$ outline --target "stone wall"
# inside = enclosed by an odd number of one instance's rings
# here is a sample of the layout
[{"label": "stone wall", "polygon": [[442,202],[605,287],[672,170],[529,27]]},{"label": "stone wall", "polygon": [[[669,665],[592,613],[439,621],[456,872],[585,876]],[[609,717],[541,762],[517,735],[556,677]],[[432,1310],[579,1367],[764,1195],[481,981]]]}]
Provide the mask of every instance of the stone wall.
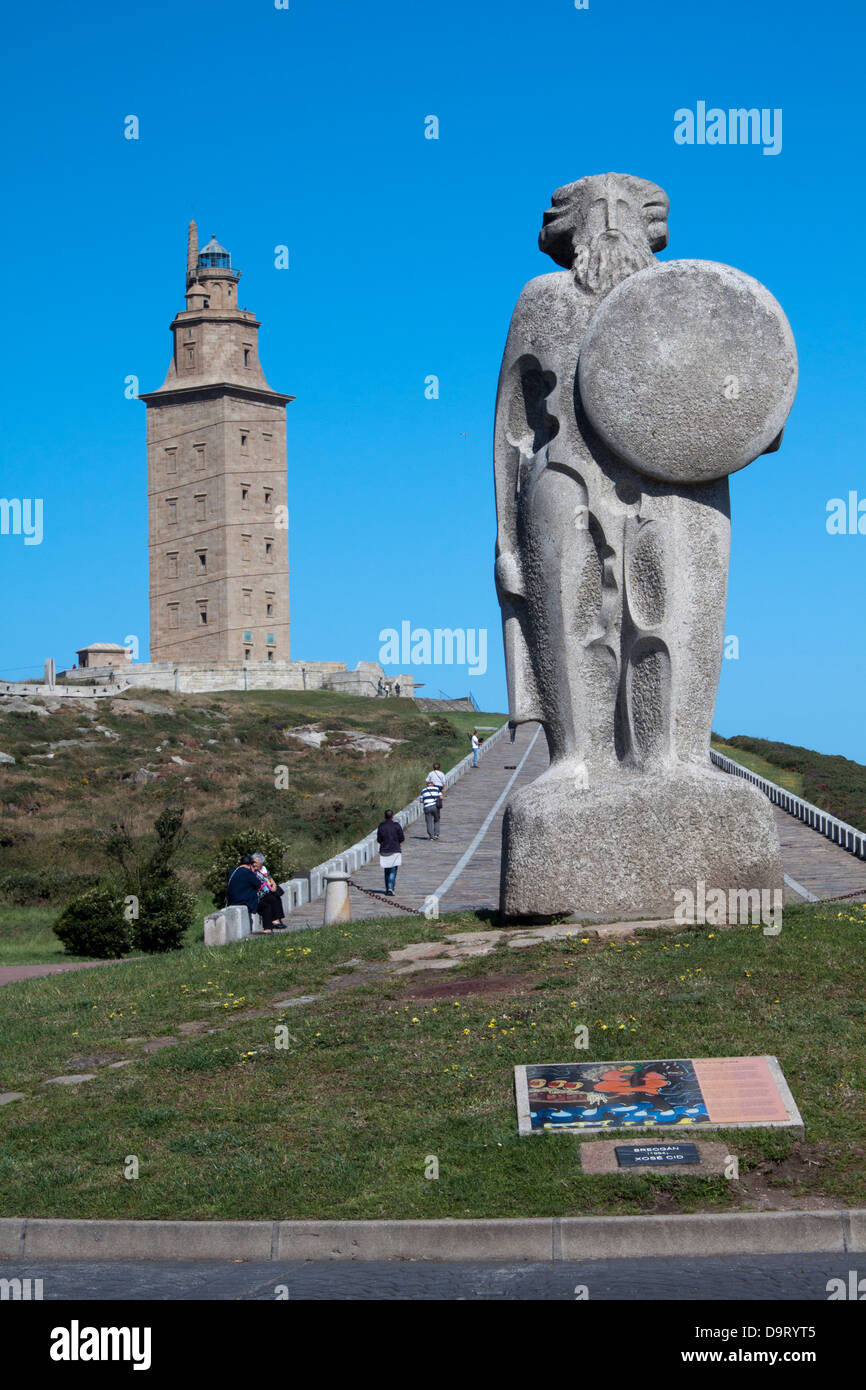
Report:
[{"label": "stone wall", "polygon": [[[382,668],[375,663],[362,662],[350,672],[344,662],[270,662],[192,661],[178,663],[166,662],[134,663],[124,670],[124,680],[132,687],[191,693],[203,693],[230,690],[330,690],[340,693],[376,697],[379,679],[385,680]],[[412,699],[415,681],[408,674],[391,679],[391,685],[400,682],[402,695]],[[71,676],[97,674],[75,672]]]}]

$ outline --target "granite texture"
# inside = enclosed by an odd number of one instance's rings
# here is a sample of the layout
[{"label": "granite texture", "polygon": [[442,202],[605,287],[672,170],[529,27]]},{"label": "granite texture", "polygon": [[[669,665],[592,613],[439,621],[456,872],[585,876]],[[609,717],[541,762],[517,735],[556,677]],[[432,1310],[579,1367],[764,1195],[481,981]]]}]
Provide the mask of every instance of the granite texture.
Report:
[{"label": "granite texture", "polygon": [[779,304],[758,281],[730,267],[702,260],[671,261],[636,273],[614,289],[595,313],[580,350],[579,397],[596,431],[615,452],[643,474],[672,482],[696,483],[724,476],[745,467],[777,441],[792,406],[797,382],[797,360],[792,331]]}]

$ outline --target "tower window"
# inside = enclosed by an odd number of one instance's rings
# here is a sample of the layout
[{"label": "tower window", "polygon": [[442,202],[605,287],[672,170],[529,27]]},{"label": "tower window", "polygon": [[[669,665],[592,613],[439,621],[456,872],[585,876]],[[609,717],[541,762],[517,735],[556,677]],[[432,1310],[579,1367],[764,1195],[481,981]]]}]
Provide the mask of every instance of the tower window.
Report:
[{"label": "tower window", "polygon": [[178,498],[166,498],[167,518],[168,524],[176,524],[178,519],[177,509],[178,505]]},{"label": "tower window", "polygon": [[195,495],[195,520],[206,520],[206,494]]},{"label": "tower window", "polygon": [[195,357],[195,351],[194,346],[188,346],[187,351],[187,365],[189,366],[194,365]]},{"label": "tower window", "polygon": [[241,558],[245,561],[249,561],[251,557],[251,535],[241,535]]},{"label": "tower window", "polygon": [[166,470],[168,474],[175,474],[177,471],[177,449],[173,447],[165,450],[166,462]]},{"label": "tower window", "polygon": [[168,624],[170,629],[175,630],[179,628],[179,604],[172,604],[168,606]]},{"label": "tower window", "polygon": [[203,470],[205,466],[205,443],[194,444],[195,460],[196,469]]},{"label": "tower window", "polygon": [[207,625],[208,618],[207,613],[207,602],[199,602],[198,607],[199,616],[201,625]]},{"label": "tower window", "polygon": [[167,578],[178,578],[178,552],[167,553],[166,558]]},{"label": "tower window", "polygon": [[266,505],[270,504],[272,496],[272,492],[270,489],[266,488],[264,492],[264,500]]},{"label": "tower window", "polygon": [[252,615],[252,589],[243,589],[243,603],[242,610],[245,615]]},{"label": "tower window", "polygon": [[246,661],[250,659],[251,655],[250,649],[246,648],[244,652],[244,660]]},{"label": "tower window", "polygon": [[244,346],[243,352],[244,366],[249,366],[250,356],[250,349]]},{"label": "tower window", "polygon": [[209,304],[210,304],[209,298],[204,298],[203,303],[203,307],[205,308],[209,308]]},{"label": "tower window", "polygon": [[241,490],[241,496],[242,506],[246,507],[248,505],[249,489],[248,485],[242,485]]},{"label": "tower window", "polygon": [[268,650],[267,655],[267,662],[273,662],[274,654],[272,650]]},{"label": "tower window", "polygon": [[196,552],[198,560],[198,568],[199,572],[207,572],[207,552],[203,550]]},{"label": "tower window", "polygon": [[269,601],[266,604],[266,616],[271,617],[274,615],[274,606],[273,602]]},{"label": "tower window", "polygon": [[272,539],[265,539],[264,546],[264,550],[265,558],[269,560],[273,558],[273,543]]},{"label": "tower window", "polygon": [[246,433],[241,433],[241,446],[244,447],[246,446],[247,438],[248,437]]}]

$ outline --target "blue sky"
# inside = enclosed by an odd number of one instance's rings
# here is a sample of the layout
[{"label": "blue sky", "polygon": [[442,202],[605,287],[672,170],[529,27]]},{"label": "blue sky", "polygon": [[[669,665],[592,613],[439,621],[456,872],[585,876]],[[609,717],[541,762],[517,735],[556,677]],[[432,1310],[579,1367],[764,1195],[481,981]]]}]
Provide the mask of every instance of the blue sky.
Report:
[{"label": "blue sky", "polygon": [[[260,356],[272,387],[297,396],[288,409],[292,654],[303,659],[375,660],[384,627],[488,629],[489,667],[483,678],[449,666],[414,671],[428,694],[473,692],[484,708],[506,707],[499,618],[493,584],[492,415],[501,352],[514,302],[526,280],[553,267],[535,243],[553,188],[589,173],[620,170],[657,180],[671,196],[669,257],[703,257],[733,264],[764,282],[785,307],[799,344],[801,384],[782,449],[733,478],[733,541],[727,631],[739,638],[740,658],[724,662],[715,728],[778,738],[866,760],[863,719],[866,535],[828,535],[827,500],[866,492],[862,408],[864,292],[851,249],[863,234],[859,103],[864,12],[853,0],[657,7],[626,0],[497,0],[445,0],[428,7],[387,0],[294,0],[282,11],[270,0],[152,3],[18,6],[5,19],[2,264],[4,276],[1,496],[44,499],[44,541],[1,535],[0,677],[24,678],[51,653],[64,666],[81,644],[136,635],[147,653],[145,406],[123,395],[129,374],[147,391],[161,385],[170,359],[169,321],[183,304],[186,224],[195,215],[203,240],[215,233],[243,272],[239,301],[261,317]],[[697,104],[783,109],[782,153],[766,157],[758,146],[677,146],[673,112]],[[124,117],[139,116],[140,139],[124,139]],[[274,268],[276,245],[289,245],[290,269]],[[427,115],[439,116],[440,139],[423,138]],[[427,375],[440,377],[440,399],[424,399]]]}]

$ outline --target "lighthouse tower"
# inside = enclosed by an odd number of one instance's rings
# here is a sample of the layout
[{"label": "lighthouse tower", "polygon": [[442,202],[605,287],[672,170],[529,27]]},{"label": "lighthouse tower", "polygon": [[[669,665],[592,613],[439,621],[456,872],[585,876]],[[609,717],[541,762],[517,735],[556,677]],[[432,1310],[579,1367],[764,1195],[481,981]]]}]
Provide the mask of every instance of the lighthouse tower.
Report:
[{"label": "lighthouse tower", "polygon": [[147,407],[151,661],[240,661],[253,662],[289,661],[288,533],[285,406],[294,398],[270,389],[257,357],[259,321],[236,303],[240,271],[231,267],[231,256],[214,238],[199,251],[196,223],[189,223],[185,307],[171,324],[175,347],[166,379],[158,390],[140,395]]}]

